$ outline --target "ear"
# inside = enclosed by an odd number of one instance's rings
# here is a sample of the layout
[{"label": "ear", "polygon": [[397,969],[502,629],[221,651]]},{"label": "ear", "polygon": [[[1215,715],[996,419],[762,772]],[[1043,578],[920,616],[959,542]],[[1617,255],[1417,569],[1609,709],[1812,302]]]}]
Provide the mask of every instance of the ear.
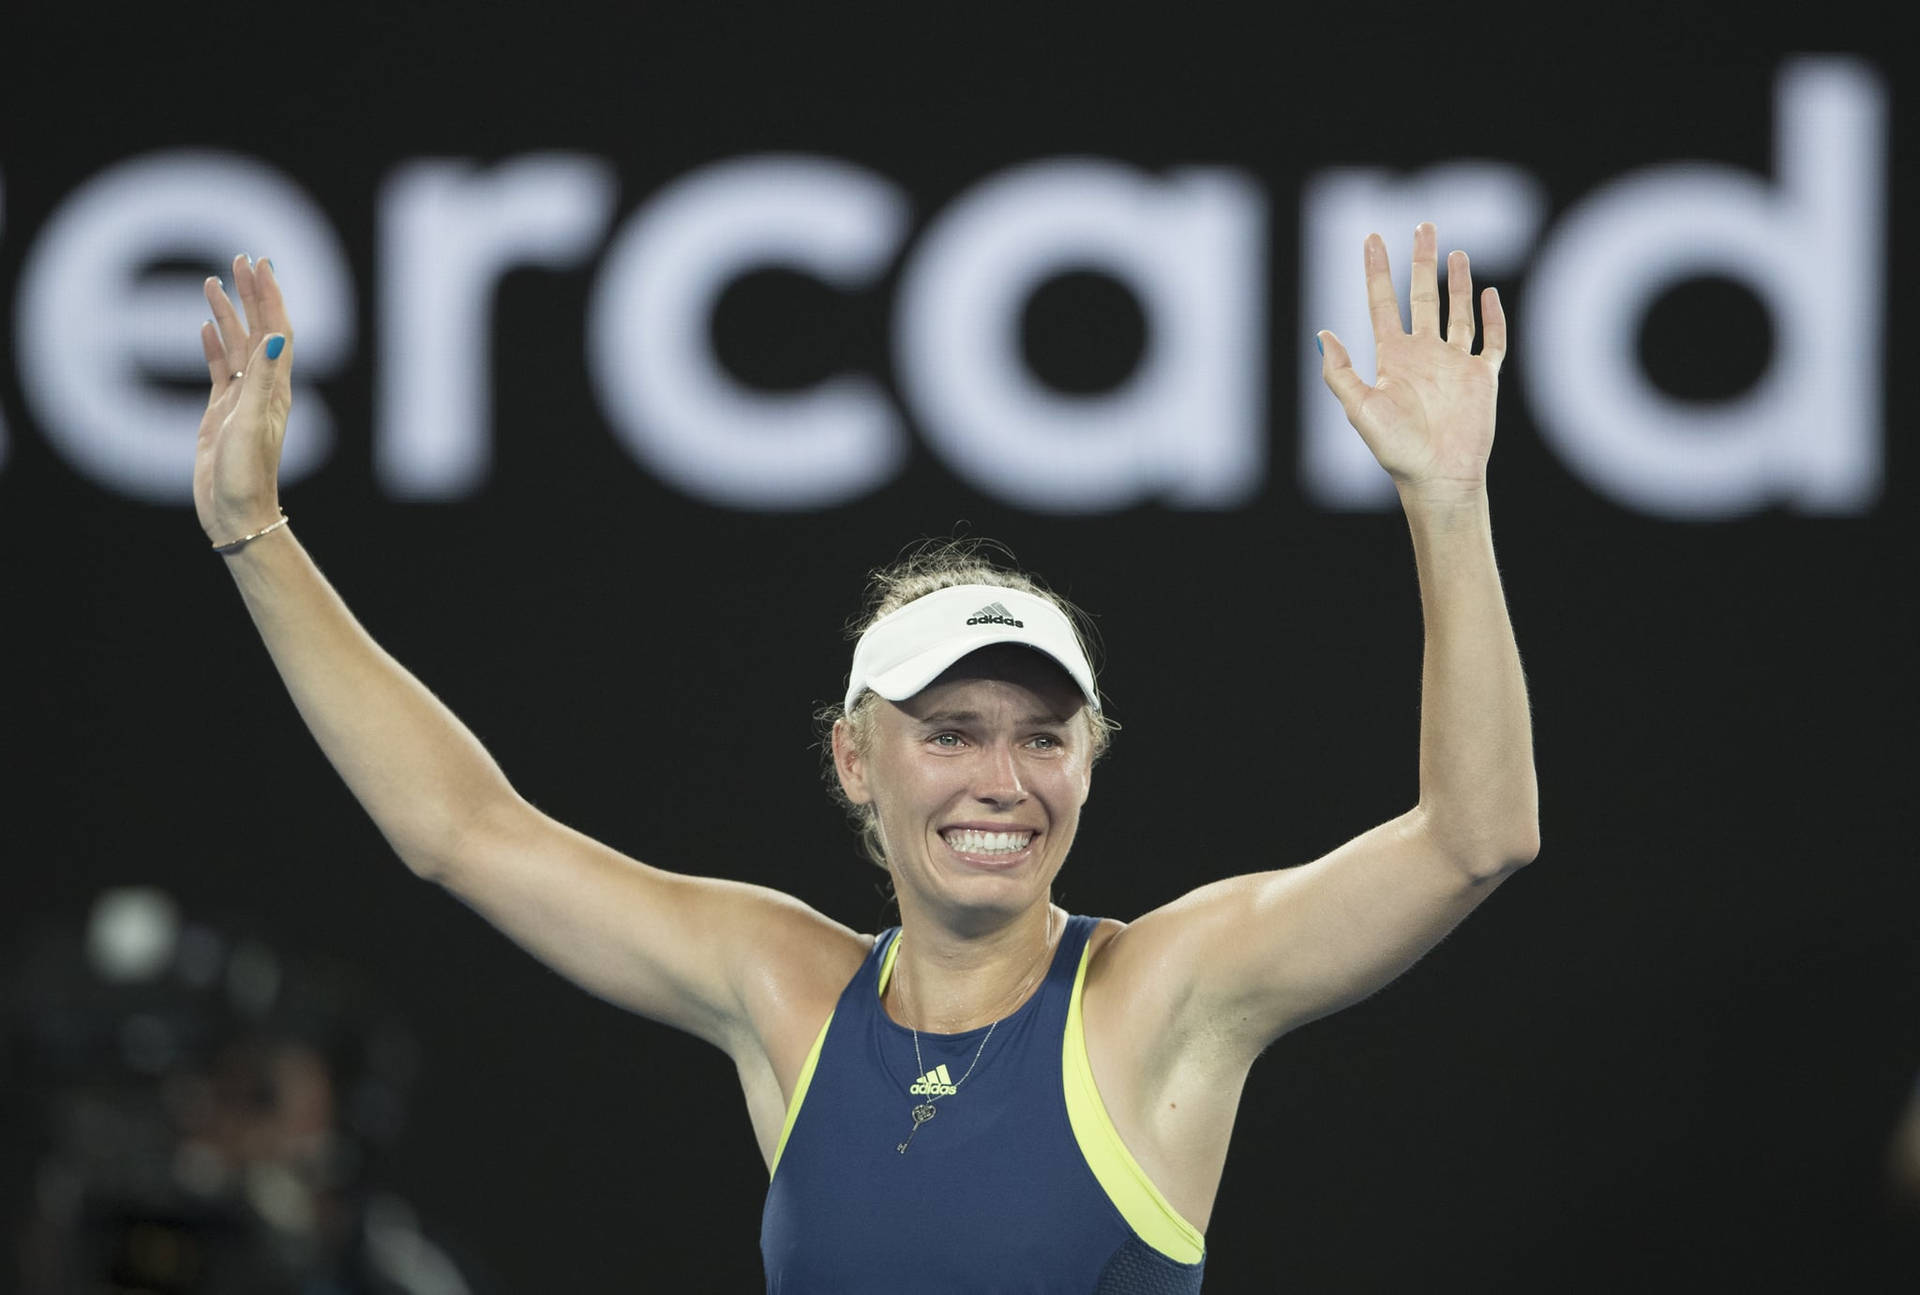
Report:
[{"label": "ear", "polygon": [[1078,803],[1083,807],[1089,799],[1094,762],[1090,755],[1093,748],[1094,721],[1089,713],[1083,708],[1080,713],[1084,723],[1085,749],[1089,754],[1083,758],[1080,774],[1081,789]]},{"label": "ear", "polygon": [[870,803],[872,796],[867,786],[866,763],[857,748],[849,720],[842,718],[835,721],[831,736],[835,769],[843,791],[853,804],[862,805]]}]

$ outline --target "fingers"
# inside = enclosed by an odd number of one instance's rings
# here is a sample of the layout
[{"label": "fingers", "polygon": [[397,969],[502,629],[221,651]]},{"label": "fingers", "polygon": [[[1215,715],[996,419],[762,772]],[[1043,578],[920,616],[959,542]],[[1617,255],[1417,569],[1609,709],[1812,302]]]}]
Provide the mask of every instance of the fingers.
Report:
[{"label": "fingers", "polygon": [[1496,375],[1503,360],[1507,344],[1507,324],[1497,292],[1494,288],[1488,286],[1481,295],[1481,306],[1484,331],[1481,358],[1494,367]]},{"label": "fingers", "polygon": [[1350,419],[1354,417],[1360,405],[1371,389],[1353,370],[1350,357],[1344,346],[1333,332],[1324,330],[1316,336],[1322,348],[1322,376]]},{"label": "fingers", "polygon": [[277,272],[269,259],[262,259],[255,267],[253,279],[256,289],[258,316],[251,316],[258,327],[266,331],[283,334],[291,343],[292,331],[277,278]]},{"label": "fingers", "polygon": [[1385,244],[1380,235],[1371,233],[1365,241],[1363,253],[1370,315],[1376,346],[1384,346],[1389,339],[1405,335],[1392,282]]},{"label": "fingers", "polygon": [[1474,336],[1473,293],[1469,261],[1465,252],[1456,250],[1450,254],[1448,265],[1449,304],[1446,339],[1448,343],[1464,351],[1471,351]]},{"label": "fingers", "polygon": [[248,350],[252,351],[254,341],[264,330],[254,264],[244,253],[236,256],[232,264],[233,279],[248,330]]},{"label": "fingers", "polygon": [[[1410,275],[1411,335],[1441,334],[1440,324],[1436,228],[1432,222],[1422,222],[1416,228]],[[1364,254],[1368,301],[1376,347],[1384,349],[1389,341],[1404,336],[1384,241],[1379,234],[1370,234],[1365,241]],[[1455,250],[1448,258],[1448,308],[1445,342],[1471,354],[1475,335],[1474,292],[1469,259],[1464,252]],[[1482,357],[1497,370],[1504,358],[1507,340],[1506,320],[1495,289],[1487,288],[1481,295]],[[1329,332],[1319,336],[1340,351],[1339,365],[1363,393],[1370,390],[1352,371],[1344,350]],[[1345,405],[1348,397],[1336,383],[1335,367],[1330,352],[1322,371]]]},{"label": "fingers", "polygon": [[225,351],[217,326],[209,319],[201,325],[200,334],[204,357],[209,369],[211,384],[209,404],[226,388],[231,371],[228,367]]},{"label": "fingers", "polygon": [[291,363],[291,342],[281,334],[273,333],[262,337],[247,363],[234,416],[247,426],[266,425],[269,435],[276,438],[284,432],[284,421],[290,397],[275,398],[287,389],[286,371]]},{"label": "fingers", "polygon": [[204,293],[209,304],[222,346],[227,374],[244,369],[249,349],[246,331],[224,289],[219,278],[210,276],[203,284]]},{"label": "fingers", "polygon": [[1411,331],[1414,335],[1430,334],[1437,335],[1440,331],[1439,296],[1437,282],[1437,234],[1432,222],[1422,222],[1416,227],[1411,265],[1410,289]]},{"label": "fingers", "polygon": [[277,277],[269,260],[252,263],[245,254],[236,255],[232,267],[235,286],[245,312],[244,318],[236,311],[219,278],[210,276],[202,286],[214,315],[212,341],[218,344],[221,359],[217,360],[209,345],[207,329],[203,327],[202,345],[217,390],[236,373],[248,368],[248,360],[266,334],[277,333],[291,339],[292,331]]}]

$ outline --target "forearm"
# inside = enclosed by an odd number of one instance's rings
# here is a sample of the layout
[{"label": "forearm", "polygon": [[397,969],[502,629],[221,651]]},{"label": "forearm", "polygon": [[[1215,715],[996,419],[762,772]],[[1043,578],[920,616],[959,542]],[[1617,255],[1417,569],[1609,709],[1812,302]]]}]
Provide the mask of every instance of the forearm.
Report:
[{"label": "forearm", "polygon": [[1421,814],[1429,832],[1442,848],[1477,873],[1496,873],[1531,860],[1538,850],[1538,800],[1525,681],[1496,566],[1486,492],[1483,488],[1454,495],[1433,496],[1402,492],[1418,567],[1424,625],[1419,772]]},{"label": "forearm", "polygon": [[287,527],[253,542],[225,558],[254,622],[294,702],[322,750],[401,858],[418,874],[439,875],[462,832],[486,808],[514,794],[498,766],[468,729],[366,633]]}]

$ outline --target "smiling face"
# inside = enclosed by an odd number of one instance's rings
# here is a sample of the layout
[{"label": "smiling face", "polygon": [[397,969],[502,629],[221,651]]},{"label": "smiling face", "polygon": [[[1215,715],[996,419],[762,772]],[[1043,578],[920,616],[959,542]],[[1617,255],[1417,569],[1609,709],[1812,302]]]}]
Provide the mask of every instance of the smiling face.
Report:
[{"label": "smiling face", "polygon": [[833,736],[836,770],[851,801],[873,805],[903,914],[910,905],[944,912],[964,925],[998,921],[1044,900],[1071,846],[1090,786],[1093,731],[1080,690],[1060,667],[1030,649],[1008,644],[971,653],[910,699],[873,704],[861,742],[846,719],[836,725]]}]

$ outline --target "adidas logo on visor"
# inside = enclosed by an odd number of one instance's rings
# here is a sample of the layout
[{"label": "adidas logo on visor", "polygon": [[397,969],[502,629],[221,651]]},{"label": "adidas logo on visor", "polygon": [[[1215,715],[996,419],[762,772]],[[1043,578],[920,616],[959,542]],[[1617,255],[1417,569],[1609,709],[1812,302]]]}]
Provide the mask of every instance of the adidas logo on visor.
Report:
[{"label": "adidas logo on visor", "polygon": [[993,623],[1003,624],[1018,627],[1024,627],[1024,622],[1013,617],[1004,605],[996,601],[978,610],[970,616],[966,622],[968,626]]}]

